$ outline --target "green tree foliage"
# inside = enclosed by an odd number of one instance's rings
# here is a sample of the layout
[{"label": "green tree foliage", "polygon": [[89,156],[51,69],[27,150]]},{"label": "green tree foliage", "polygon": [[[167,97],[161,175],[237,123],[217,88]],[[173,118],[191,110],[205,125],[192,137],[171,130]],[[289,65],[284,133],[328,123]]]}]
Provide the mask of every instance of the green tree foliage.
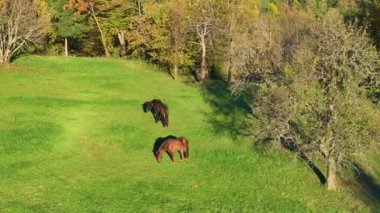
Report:
[{"label": "green tree foliage", "polygon": [[53,17],[52,21],[55,35],[60,41],[65,40],[65,55],[68,56],[68,39],[76,39],[84,37],[85,33],[88,29],[87,25],[85,23],[85,16],[81,15],[79,16],[73,15],[73,12],[65,9],[66,0],[49,0],[48,2],[50,7],[53,11]]},{"label": "green tree foliage", "polygon": [[167,26],[168,16],[168,9],[162,5],[152,2],[154,3],[148,3],[143,7],[146,9],[144,13],[140,15],[136,15],[128,27],[127,32],[127,39],[129,47],[133,52],[133,54],[143,58],[152,62],[159,62],[163,52],[165,51],[169,44],[170,40],[169,34]]},{"label": "green tree foliage", "polygon": [[83,13],[90,15],[93,19],[95,23],[100,35],[100,39],[103,47],[104,53],[107,58],[110,54],[107,48],[106,39],[104,32],[103,32],[101,23],[99,21],[98,16],[99,12],[104,5],[107,5],[107,1],[101,0],[69,0],[68,4],[65,6],[69,9],[76,12],[78,16],[82,14]]},{"label": "green tree foliage", "polygon": [[213,63],[217,67],[221,67],[221,72],[227,73],[227,81],[230,82],[232,78],[232,61],[234,46],[237,46],[236,41],[238,41],[247,29],[249,29],[252,24],[258,20],[260,14],[259,5],[258,1],[252,0],[248,1],[236,0],[233,1],[228,0],[224,1],[219,1],[218,8],[215,19],[214,35],[212,37],[212,52],[211,52]]},{"label": "green tree foliage", "polygon": [[125,36],[126,30],[133,17],[134,13],[134,3],[130,1],[120,0],[111,0],[113,1],[108,1],[106,5],[100,9],[98,16],[103,28],[105,36],[108,50],[112,51],[116,42],[115,40],[117,34],[118,42],[125,50]]},{"label": "green tree foliage", "polygon": [[[110,56],[110,49],[112,49],[112,36],[121,33],[128,23],[129,21],[128,17],[132,8],[131,5],[121,0],[113,0],[109,1],[103,0],[69,0],[68,4],[65,6],[69,9],[76,12],[78,16],[83,13],[84,13],[92,17],[89,22],[90,26],[95,26],[100,35],[100,40],[103,47],[104,53],[106,57]],[[124,42],[120,40],[120,43]]]},{"label": "green tree foliage", "polygon": [[170,64],[170,70],[171,68],[173,78],[176,79],[179,68],[183,66],[189,65],[193,62],[190,51],[191,51],[190,45],[187,41],[189,38],[188,34],[190,30],[189,21],[186,15],[187,14],[186,9],[186,1],[182,0],[173,0],[168,3],[169,9],[170,7],[169,14],[169,18],[167,24],[170,34],[171,39],[170,40],[170,47],[173,51],[168,51],[165,57],[164,57],[166,61]]},{"label": "green tree foliage", "polygon": [[179,68],[190,65],[192,63],[191,44],[189,41],[188,31],[189,33],[190,29],[188,22],[185,0],[173,0],[165,3],[146,2],[144,6],[144,13],[140,14],[136,14],[127,31],[126,36],[128,43],[128,48],[136,55],[152,62],[160,64],[164,67],[169,70],[173,78],[176,79]]}]

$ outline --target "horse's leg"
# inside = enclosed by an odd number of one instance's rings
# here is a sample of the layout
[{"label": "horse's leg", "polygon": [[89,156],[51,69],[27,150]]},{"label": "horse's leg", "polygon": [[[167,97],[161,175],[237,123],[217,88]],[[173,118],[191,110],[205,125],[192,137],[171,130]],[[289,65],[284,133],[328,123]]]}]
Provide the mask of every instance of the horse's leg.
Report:
[{"label": "horse's leg", "polygon": [[161,120],[162,126],[165,127],[165,122],[164,118],[162,119]]},{"label": "horse's leg", "polygon": [[157,123],[159,119],[157,114],[155,112],[153,115],[156,123]]},{"label": "horse's leg", "polygon": [[156,123],[161,120],[161,119],[160,115],[156,114],[154,114],[154,119],[156,122]]},{"label": "horse's leg", "polygon": [[174,156],[173,152],[169,151],[168,153],[171,160],[174,165],[175,162]]},{"label": "horse's leg", "polygon": [[182,149],[179,151],[181,160],[183,160],[185,155],[184,154],[184,150]]},{"label": "horse's leg", "polygon": [[168,127],[168,119],[169,118],[165,117],[162,122],[164,127]]}]

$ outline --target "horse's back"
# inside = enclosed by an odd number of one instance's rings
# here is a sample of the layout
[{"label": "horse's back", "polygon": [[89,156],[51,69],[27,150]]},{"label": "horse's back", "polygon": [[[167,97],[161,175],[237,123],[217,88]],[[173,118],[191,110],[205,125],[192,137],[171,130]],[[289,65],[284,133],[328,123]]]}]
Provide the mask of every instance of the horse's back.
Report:
[{"label": "horse's back", "polygon": [[168,139],[167,143],[165,144],[167,144],[167,148],[171,150],[176,151],[180,150],[184,148],[184,142],[183,144],[182,140],[180,140],[177,138],[175,139]]}]

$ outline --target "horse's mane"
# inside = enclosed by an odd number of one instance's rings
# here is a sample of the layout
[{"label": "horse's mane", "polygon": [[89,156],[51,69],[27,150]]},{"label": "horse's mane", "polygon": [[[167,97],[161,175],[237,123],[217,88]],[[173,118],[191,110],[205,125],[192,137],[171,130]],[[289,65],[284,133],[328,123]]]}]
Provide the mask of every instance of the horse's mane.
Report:
[{"label": "horse's mane", "polygon": [[165,140],[158,148],[157,151],[161,150],[162,146],[163,146],[169,142],[169,139]]},{"label": "horse's mane", "polygon": [[153,99],[153,100],[145,102],[143,105],[144,112],[146,112],[150,110],[150,109],[155,107],[156,106],[160,105],[166,109],[167,111],[168,109],[167,105],[166,105],[159,99]]},{"label": "horse's mane", "polygon": [[169,136],[162,138],[161,137],[155,140],[157,141],[155,142],[153,150],[156,151],[160,150],[164,144],[166,144],[169,140],[170,139],[177,139],[177,137],[172,135],[169,135]]},{"label": "horse's mane", "polygon": [[162,147],[162,146],[174,139],[175,140],[179,140],[183,141],[182,140],[186,143],[187,143],[187,139],[184,137],[177,137],[173,136],[169,136],[165,138],[165,139],[160,145],[157,150],[157,151],[161,149]]},{"label": "horse's mane", "polygon": [[159,104],[166,108],[167,109],[168,109],[167,105],[166,105],[159,99],[154,99],[150,102],[156,102],[152,104],[154,105]]}]

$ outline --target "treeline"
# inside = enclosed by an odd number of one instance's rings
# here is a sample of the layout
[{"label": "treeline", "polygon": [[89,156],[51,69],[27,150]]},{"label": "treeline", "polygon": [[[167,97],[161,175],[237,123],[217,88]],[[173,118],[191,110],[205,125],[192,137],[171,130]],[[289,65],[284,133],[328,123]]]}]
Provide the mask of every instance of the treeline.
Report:
[{"label": "treeline", "polygon": [[[1,39],[2,43],[0,61],[9,61],[18,54],[25,44],[29,44],[28,51],[37,51],[49,54],[93,56],[108,56],[137,57],[158,65],[170,72],[173,78],[177,78],[178,72],[195,73],[197,78],[201,80],[212,75],[232,81],[232,60],[246,30],[261,21],[270,17],[274,19],[286,16],[288,11],[305,14],[299,21],[304,21],[309,18],[321,19],[330,9],[335,8],[344,16],[346,20],[367,26],[374,40],[380,41],[380,3],[376,0],[357,1],[323,0],[279,2],[275,1],[241,0],[37,0],[0,0],[1,8]],[[7,35],[6,28],[12,18],[10,28],[20,25],[17,30],[18,35]],[[18,37],[19,41],[14,44],[7,44],[7,38],[13,40]],[[268,24],[265,30],[275,27]],[[18,19],[15,14],[23,14]],[[25,35],[19,35],[23,30]],[[247,40],[254,40],[253,37]]]}]

